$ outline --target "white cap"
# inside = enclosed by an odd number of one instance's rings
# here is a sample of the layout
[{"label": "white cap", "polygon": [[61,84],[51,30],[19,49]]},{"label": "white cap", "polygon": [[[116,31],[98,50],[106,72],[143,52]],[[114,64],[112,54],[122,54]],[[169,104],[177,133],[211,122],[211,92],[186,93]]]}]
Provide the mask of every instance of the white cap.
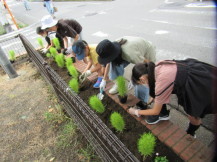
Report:
[{"label": "white cap", "polygon": [[41,23],[42,25],[41,29],[44,29],[52,27],[56,25],[58,21],[53,19],[51,15],[47,15],[45,16],[41,19]]}]

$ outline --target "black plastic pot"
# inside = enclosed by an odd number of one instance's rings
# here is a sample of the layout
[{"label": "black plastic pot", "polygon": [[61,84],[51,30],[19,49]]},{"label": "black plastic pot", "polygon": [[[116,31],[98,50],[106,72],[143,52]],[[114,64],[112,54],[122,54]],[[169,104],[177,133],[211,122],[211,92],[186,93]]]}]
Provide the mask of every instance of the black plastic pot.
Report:
[{"label": "black plastic pot", "polygon": [[147,103],[143,102],[144,101],[139,101],[136,105],[137,109],[144,110],[146,110],[148,107]]},{"label": "black plastic pot", "polygon": [[119,101],[123,104],[127,102],[127,99],[128,95],[125,95],[127,96],[122,97],[119,95],[118,94]]},{"label": "black plastic pot", "polygon": [[14,61],[10,60],[11,64],[12,63],[16,62],[13,60]]}]

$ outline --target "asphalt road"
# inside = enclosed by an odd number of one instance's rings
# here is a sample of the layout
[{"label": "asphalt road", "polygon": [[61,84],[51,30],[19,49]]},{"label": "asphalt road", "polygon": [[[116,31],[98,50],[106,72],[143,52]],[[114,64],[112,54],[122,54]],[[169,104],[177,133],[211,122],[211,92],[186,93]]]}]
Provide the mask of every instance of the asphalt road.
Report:
[{"label": "asphalt road", "polygon": [[[116,1],[99,2],[101,1],[89,2],[55,2],[54,4],[59,10],[56,14],[57,19],[66,18],[72,18],[77,20],[83,25],[83,38],[90,43],[97,43],[106,38],[112,40],[126,35],[139,36],[151,41],[156,45],[157,53],[157,60],[168,59],[184,59],[190,57],[196,58],[200,60],[211,64],[215,64],[216,57],[215,54],[216,38],[215,9],[211,1],[206,1],[202,3],[198,2],[191,2],[183,0],[133,0],[114,0]],[[48,13],[42,2],[30,2],[31,11],[25,11],[23,3],[12,0],[7,0],[8,4],[17,20],[30,25],[40,21],[41,18]]]}]

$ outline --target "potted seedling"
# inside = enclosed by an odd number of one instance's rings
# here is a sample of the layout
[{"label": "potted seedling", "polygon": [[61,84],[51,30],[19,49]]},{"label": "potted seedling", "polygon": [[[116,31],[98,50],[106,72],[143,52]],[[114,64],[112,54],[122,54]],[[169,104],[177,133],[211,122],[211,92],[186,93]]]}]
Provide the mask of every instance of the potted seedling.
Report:
[{"label": "potted seedling", "polygon": [[71,79],[69,83],[69,87],[76,93],[78,94],[79,92],[79,83],[77,79],[73,78],[74,79]]},{"label": "potted seedling", "polygon": [[60,43],[58,38],[56,38],[52,39],[52,40],[56,49],[59,50],[60,50],[61,46],[60,48]]},{"label": "potted seedling", "polygon": [[113,112],[110,117],[110,121],[112,126],[114,127],[116,131],[123,132],[123,131],[125,127],[125,122],[121,114],[117,112]]},{"label": "potted seedling", "polygon": [[55,56],[55,60],[58,66],[58,67],[63,68],[65,64],[64,57],[64,55],[63,54],[59,54]]},{"label": "potted seedling", "polygon": [[44,48],[43,42],[42,38],[37,38],[37,41],[41,48]]},{"label": "potted seedling", "polygon": [[92,95],[89,99],[89,104],[91,108],[95,110],[95,111],[99,113],[103,113],[105,110],[105,108],[101,100],[95,95],[93,97]]},{"label": "potted seedling", "polygon": [[10,50],[9,53],[9,59],[11,63],[14,63],[16,58],[15,57],[15,52],[12,50]]},{"label": "potted seedling", "polygon": [[137,144],[138,150],[144,158],[144,159],[148,156],[152,155],[154,153],[154,149],[156,144],[156,140],[155,136],[151,133],[144,133],[139,139]]},{"label": "potted seedling", "polygon": [[118,96],[119,100],[122,104],[126,103],[128,95],[127,94],[127,90],[126,81],[124,77],[123,76],[119,76],[118,78],[117,76],[116,83],[117,81],[118,91]]}]

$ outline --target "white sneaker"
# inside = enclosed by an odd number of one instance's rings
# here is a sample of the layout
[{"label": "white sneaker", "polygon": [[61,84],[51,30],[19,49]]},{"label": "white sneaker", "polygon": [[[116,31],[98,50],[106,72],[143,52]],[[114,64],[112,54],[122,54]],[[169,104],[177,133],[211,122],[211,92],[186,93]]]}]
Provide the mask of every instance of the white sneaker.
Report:
[{"label": "white sneaker", "polygon": [[116,83],[115,83],[111,89],[109,90],[109,94],[114,94],[118,93],[118,87]]}]

